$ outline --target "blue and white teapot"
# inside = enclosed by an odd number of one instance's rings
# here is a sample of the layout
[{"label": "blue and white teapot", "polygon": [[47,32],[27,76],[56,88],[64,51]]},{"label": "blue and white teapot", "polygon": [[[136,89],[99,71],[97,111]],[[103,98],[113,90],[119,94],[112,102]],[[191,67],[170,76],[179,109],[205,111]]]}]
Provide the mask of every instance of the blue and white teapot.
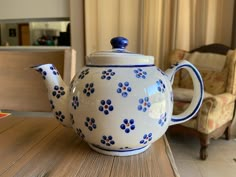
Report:
[{"label": "blue and white teapot", "polygon": [[[74,77],[69,87],[64,83],[55,67],[51,64],[40,65],[31,67],[41,73],[48,89],[48,94],[52,109],[57,120],[65,126],[72,127],[81,138],[88,143],[91,148],[98,152],[109,155],[122,156],[134,155],[145,151],[166,132],[168,126],[185,122],[193,117],[198,111],[203,99],[203,84],[201,76],[195,67],[187,61],[183,61],[173,66],[165,72],[162,71],[154,65],[154,57],[131,53],[124,48],[128,45],[128,40],[122,37],[115,37],[111,41],[113,49],[109,51],[96,52],[87,57],[86,66],[78,73]],[[184,67],[190,74],[192,78],[194,86],[194,93],[192,101],[190,105],[186,111],[179,115],[172,115],[173,109],[173,100],[172,83],[176,72]]]}]

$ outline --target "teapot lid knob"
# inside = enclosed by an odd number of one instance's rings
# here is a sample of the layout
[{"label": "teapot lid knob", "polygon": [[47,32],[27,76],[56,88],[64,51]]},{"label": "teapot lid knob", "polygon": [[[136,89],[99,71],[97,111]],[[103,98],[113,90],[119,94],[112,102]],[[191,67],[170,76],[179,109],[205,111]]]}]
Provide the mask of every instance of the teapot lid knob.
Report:
[{"label": "teapot lid knob", "polygon": [[113,38],[112,38],[110,42],[112,46],[113,49],[117,49],[115,48],[121,49],[125,49],[128,44],[128,39],[127,39],[123,37],[115,37]]}]

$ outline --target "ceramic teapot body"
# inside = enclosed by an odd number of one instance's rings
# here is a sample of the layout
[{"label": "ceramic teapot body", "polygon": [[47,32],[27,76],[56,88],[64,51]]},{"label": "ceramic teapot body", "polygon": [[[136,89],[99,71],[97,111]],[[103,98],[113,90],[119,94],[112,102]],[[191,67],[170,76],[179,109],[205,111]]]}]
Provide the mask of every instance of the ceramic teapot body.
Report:
[{"label": "ceramic teapot body", "polygon": [[[67,87],[58,75],[56,69],[50,64],[33,67],[41,73],[45,79],[49,92],[49,97],[52,108],[58,121],[67,126],[72,126],[75,131],[82,139],[88,143],[91,148],[98,152],[109,155],[125,156],[137,154],[146,150],[154,142],[162,136],[170,125],[183,122],[193,117],[198,110],[201,104],[203,96],[203,85],[201,77],[195,67],[188,62],[184,61],[175,65],[164,73],[159,69],[154,66],[152,58],[148,58],[149,60],[136,62],[134,58],[142,58],[145,56],[134,56],[131,54],[124,53],[131,61],[125,63],[126,58],[123,55],[122,47],[118,47],[112,55],[105,53],[99,53],[96,57],[92,57],[87,60],[87,66],[80,72],[75,75],[69,87]],[[193,79],[195,91],[192,102],[187,110],[180,115],[172,116],[173,106],[173,101],[172,84],[175,72],[182,68],[186,68],[189,72]],[[121,43],[120,39],[115,38],[116,42]],[[117,57],[122,61],[116,61]]]}]

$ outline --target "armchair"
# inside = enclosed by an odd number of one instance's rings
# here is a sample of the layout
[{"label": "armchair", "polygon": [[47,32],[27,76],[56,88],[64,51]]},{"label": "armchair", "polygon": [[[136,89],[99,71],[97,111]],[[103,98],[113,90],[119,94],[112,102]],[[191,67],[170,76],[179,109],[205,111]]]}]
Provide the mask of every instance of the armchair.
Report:
[{"label": "armchair", "polygon": [[[227,139],[229,139],[229,127],[234,116],[234,112],[236,93],[236,51],[220,44],[212,44],[210,45],[204,46],[189,52],[181,50],[176,50],[172,52],[170,59],[170,63],[173,64],[183,59],[187,60],[194,64],[201,74],[204,82],[204,99],[201,108],[195,117],[188,121],[180,125],[174,125],[169,128],[169,132],[187,132],[198,137],[200,140],[200,157],[203,161],[208,157],[207,148],[212,138],[216,139],[220,137],[225,133]],[[192,80],[186,71],[180,70],[176,75],[173,85],[174,99],[174,114],[178,114],[187,108],[191,101],[193,90]]]}]

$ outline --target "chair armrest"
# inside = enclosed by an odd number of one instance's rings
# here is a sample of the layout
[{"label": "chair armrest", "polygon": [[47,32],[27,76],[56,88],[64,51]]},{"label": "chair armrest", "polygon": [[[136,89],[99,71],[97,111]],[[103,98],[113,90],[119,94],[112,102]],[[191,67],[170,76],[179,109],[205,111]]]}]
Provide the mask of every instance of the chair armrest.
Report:
[{"label": "chair armrest", "polygon": [[[173,91],[174,100],[177,101],[190,102],[192,100],[194,91],[195,90],[191,89],[176,87],[178,88],[174,88]],[[207,92],[204,92],[204,99],[211,97],[213,97],[213,95]]]},{"label": "chair armrest", "polygon": [[227,83],[227,88],[226,86],[227,92],[229,92],[235,95],[236,93],[236,50],[231,50],[227,53],[227,57],[231,58],[227,61],[230,61],[226,64],[229,65],[229,73]]},{"label": "chair armrest", "polygon": [[[179,49],[177,49],[171,52],[169,62],[170,60],[170,65],[172,65],[176,63],[181,61],[182,59],[183,61],[184,56],[186,52],[186,51]],[[177,72],[174,77],[173,87],[179,87],[180,83],[180,72]]]},{"label": "chair armrest", "polygon": [[214,130],[215,127],[219,126],[219,124],[222,124],[233,118],[234,105],[235,103],[236,96],[230,93],[222,93],[224,94],[217,95],[213,95],[204,99],[201,107],[198,114],[197,125],[198,130],[203,133],[208,133]]},{"label": "chair armrest", "polygon": [[186,52],[186,51],[179,49],[175,49],[177,50],[172,51],[170,55],[170,59],[169,60],[171,65],[176,63],[182,60],[183,60],[184,56]]},{"label": "chair armrest", "polygon": [[236,97],[236,96],[230,93],[221,93],[223,94],[216,95],[212,95],[205,98],[204,98],[203,102],[211,102],[213,107],[216,108],[220,108],[221,106],[229,104],[235,101]]}]

